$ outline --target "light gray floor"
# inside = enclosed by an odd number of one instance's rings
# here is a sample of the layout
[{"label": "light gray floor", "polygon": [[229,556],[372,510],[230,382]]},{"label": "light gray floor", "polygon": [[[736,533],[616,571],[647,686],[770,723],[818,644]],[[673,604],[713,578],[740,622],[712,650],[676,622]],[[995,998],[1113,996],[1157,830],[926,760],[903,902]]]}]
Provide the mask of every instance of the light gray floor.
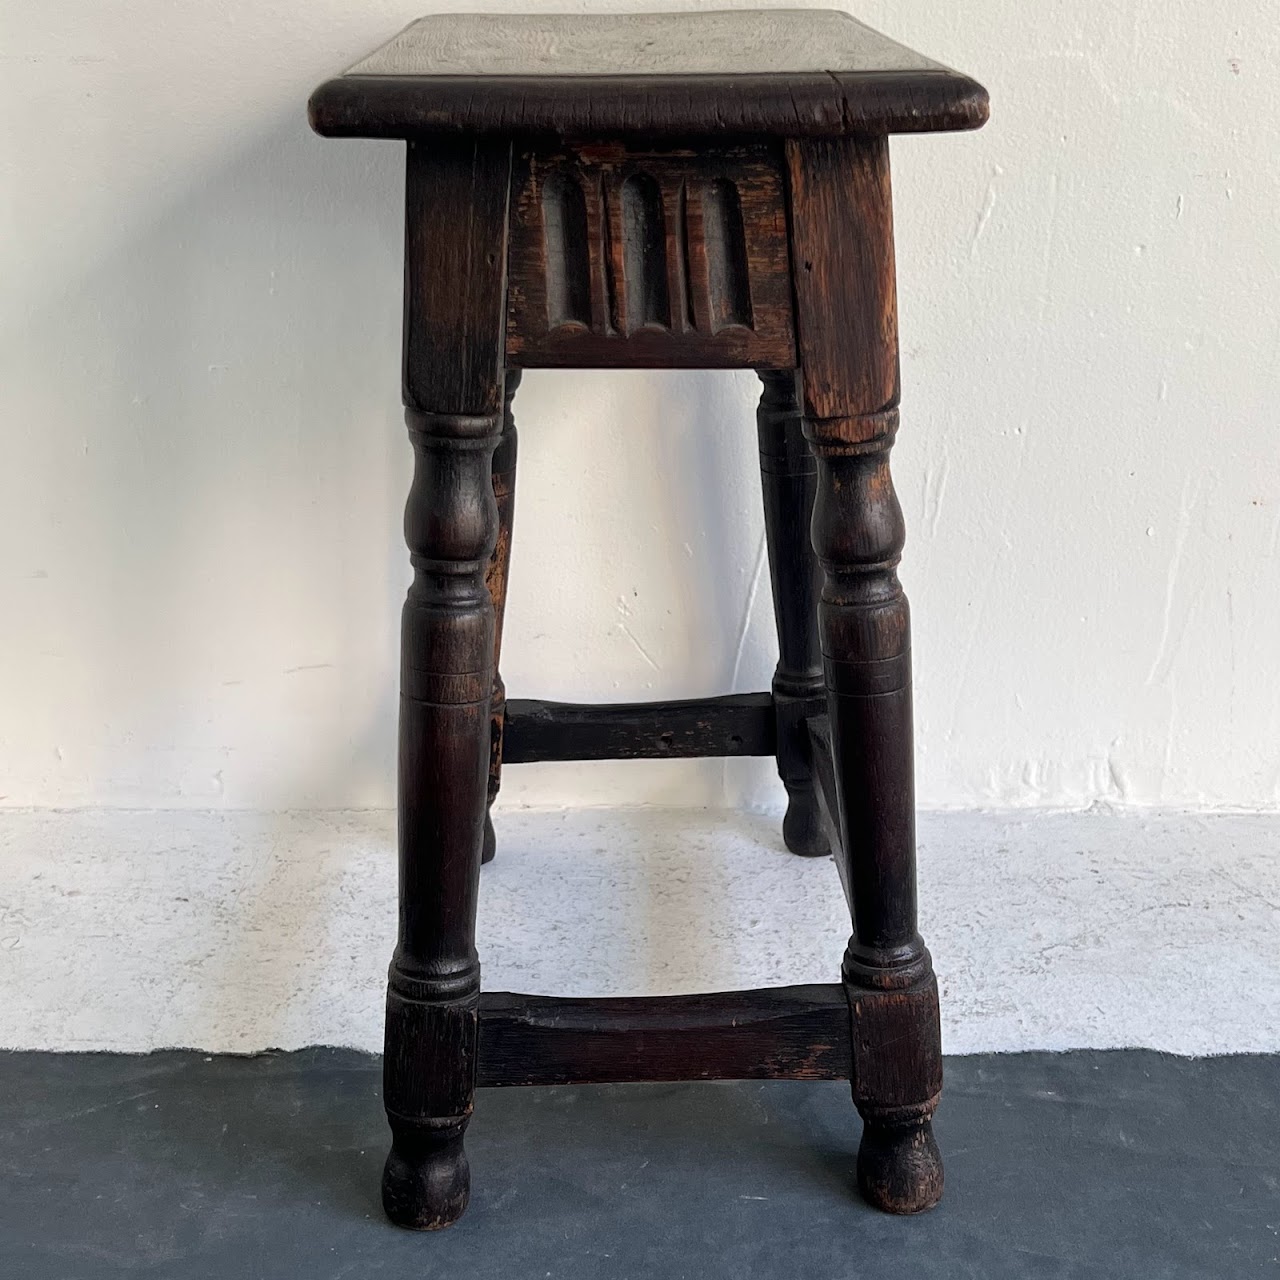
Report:
[{"label": "light gray floor", "polygon": [[[43,811],[0,813],[0,1048],[139,1051],[176,1046],[240,1053],[321,1044],[380,1050],[388,964],[397,918],[394,813]],[[920,923],[940,981],[945,1053],[1145,1047],[1183,1054],[1280,1052],[1280,814],[925,813],[919,816]],[[644,995],[835,981],[850,920],[832,861],[795,858],[782,847],[778,815],[683,809],[529,811],[498,806],[498,859],[483,870],[478,943],[485,989],[564,995]]]},{"label": "light gray floor", "polygon": [[313,1049],[243,1059],[172,1051],[148,1056],[16,1054],[0,1055],[0,1276],[21,1280],[81,1280],[125,1276],[272,1280],[447,1276],[453,1280],[587,1278],[854,1280],[1158,1278],[1217,1279],[1280,1275],[1280,1059],[1260,1056],[1189,1060],[1140,1051],[978,1056],[948,1060],[946,1092],[937,1127],[948,1164],[943,1206],[920,1219],[890,1219],[863,1206],[850,1191],[858,1124],[844,1085],[733,1084],[498,1090],[481,1093],[469,1141],[475,1190],[464,1221],[435,1237],[402,1232],[383,1221],[376,1196],[386,1137],[379,1105],[379,1062],[353,1051]]}]

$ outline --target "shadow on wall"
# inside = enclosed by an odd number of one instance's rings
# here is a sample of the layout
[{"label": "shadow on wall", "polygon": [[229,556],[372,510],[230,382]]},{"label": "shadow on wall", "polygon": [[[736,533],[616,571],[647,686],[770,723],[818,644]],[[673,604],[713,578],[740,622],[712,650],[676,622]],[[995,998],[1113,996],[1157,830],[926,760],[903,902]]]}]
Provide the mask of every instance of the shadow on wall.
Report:
[{"label": "shadow on wall", "polygon": [[[46,613],[31,622],[50,636],[46,665],[32,672],[31,722],[70,743],[49,786],[78,804],[262,809],[385,806],[394,782],[398,617],[409,570],[399,527],[412,467],[398,400],[402,221],[402,148],[375,144],[339,146],[311,136],[299,114],[277,122],[78,279],[50,288],[43,306],[3,342],[22,385],[31,431],[23,446],[35,537],[48,564]],[[664,671],[656,698],[766,685],[773,658],[751,411],[757,388],[751,375],[664,374],[679,403],[659,399],[649,378],[643,411],[609,432],[632,431],[624,464],[649,474],[618,476],[624,500],[640,484],[651,499],[636,520],[661,549],[688,543],[690,554],[649,572],[684,583],[681,614],[671,617],[670,649],[690,655],[681,669]],[[268,857],[235,896],[243,946],[298,899],[299,889]],[[521,412],[521,460],[556,446],[557,420],[573,406],[574,382],[547,380],[537,413]],[[515,565],[540,587],[564,575],[533,531],[523,486],[517,516]],[[584,498],[606,559],[629,549],[609,546],[599,502]],[[236,955],[219,958],[238,989]],[[711,782],[707,803],[725,795]]]},{"label": "shadow on wall", "polygon": [[[48,680],[68,693],[60,718],[103,725],[77,760],[80,803],[320,806],[339,778],[348,805],[387,771],[395,695],[385,678],[351,687],[342,677],[391,644],[403,572],[391,539],[407,482],[396,398],[399,262],[363,247],[400,243],[399,166],[392,154],[339,156],[292,118],[278,123],[88,274],[61,289],[16,337],[17,373],[34,386],[32,414],[45,438],[32,443],[32,492],[52,499],[46,535],[59,669]],[[365,732],[336,739],[326,732],[354,702],[364,706]],[[321,203],[316,194],[341,188],[344,199]]]},{"label": "shadow on wall", "polygon": [[[54,713],[72,747],[59,790],[74,803],[276,808],[387,805],[392,799],[398,613],[409,571],[399,526],[412,466],[398,401],[403,161],[399,145],[325,143],[294,118],[280,122],[91,272],[54,295],[16,340],[31,419],[41,425],[29,455],[32,494],[53,495],[45,520],[55,658],[39,678],[64,694]],[[592,545],[563,561],[523,482],[517,503],[514,591],[565,592],[566,574],[584,610],[601,609],[592,571],[622,564],[676,594],[656,603],[670,661],[654,660],[652,690],[633,691],[637,656],[624,645],[616,656],[589,642],[577,660],[540,673],[595,698],[612,673],[626,696],[674,697],[726,691],[740,680],[767,685],[772,649],[751,410],[758,386],[752,375],[621,375],[644,385],[609,422],[593,416],[573,435],[581,378],[542,378],[536,411],[527,387],[516,400],[524,476],[547,450],[576,487],[582,525],[572,536]],[[636,539],[624,545],[591,476],[606,470]],[[74,733],[89,715],[102,732]],[[522,635],[508,647],[518,668]]]},{"label": "shadow on wall", "polygon": [[[675,371],[535,371],[527,372],[515,402],[521,452],[511,591],[541,640],[556,621],[543,594],[533,599],[530,582],[553,590],[572,574],[595,636],[563,634],[566,649],[576,660],[557,671],[538,670],[538,694],[568,699],[585,696],[613,700],[706,695],[729,690],[745,665],[753,669],[759,623],[768,634],[767,663],[753,678],[768,680],[774,659],[771,616],[757,620],[748,608],[755,596],[769,597],[754,422],[759,383],[754,374]],[[514,643],[504,667],[522,662],[520,620],[507,630]],[[538,562],[539,551],[555,551],[557,563]],[[644,616],[642,610],[660,605],[673,610]],[[611,654],[613,649],[640,662],[624,663]]]},{"label": "shadow on wall", "polygon": [[[50,289],[46,303],[3,343],[27,387],[32,431],[27,464],[52,604],[45,619],[54,662],[32,674],[69,744],[61,784],[88,802],[127,806],[291,808],[378,803],[394,779],[395,649],[406,568],[398,525],[411,470],[397,395],[402,163],[394,148],[333,149],[308,133],[300,112],[273,125],[80,278]],[[197,1024],[222,1025],[248,990],[263,993],[262,939],[287,924],[302,966],[325,931],[326,907],[302,865],[282,856],[270,813],[242,880],[223,887],[218,908],[235,916],[226,948],[201,960],[190,995]],[[134,851],[141,877],[155,848]],[[299,987],[278,992],[280,1018]]]}]

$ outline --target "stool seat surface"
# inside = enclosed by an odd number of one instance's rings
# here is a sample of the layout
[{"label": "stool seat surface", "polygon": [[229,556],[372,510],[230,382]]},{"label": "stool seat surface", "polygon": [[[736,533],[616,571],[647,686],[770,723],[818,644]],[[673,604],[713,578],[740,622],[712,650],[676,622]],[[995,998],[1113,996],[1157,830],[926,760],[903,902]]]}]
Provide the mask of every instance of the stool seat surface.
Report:
[{"label": "stool seat surface", "polygon": [[312,95],[311,118],[319,133],[343,136],[404,137],[440,130],[577,133],[718,133],[799,136],[973,128],[987,119],[987,93],[972,80],[891,40],[843,13],[832,10],[735,10],[661,14],[439,14],[420,19]]}]

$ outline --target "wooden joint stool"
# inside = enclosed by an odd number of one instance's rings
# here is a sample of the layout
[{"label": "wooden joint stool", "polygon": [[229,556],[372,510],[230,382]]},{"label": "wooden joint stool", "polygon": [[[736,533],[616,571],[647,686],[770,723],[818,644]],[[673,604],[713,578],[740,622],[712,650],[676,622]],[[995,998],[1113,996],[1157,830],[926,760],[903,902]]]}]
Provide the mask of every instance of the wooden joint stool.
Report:
[{"label": "wooden joint stool", "polygon": [[[403,612],[399,784],[400,915],[387,1001],[384,1100],[394,1140],[382,1183],[385,1208],[394,1223],[427,1230],[452,1223],[466,1207],[470,1177],[463,1144],[476,1086],[723,1078],[849,1080],[864,1126],[856,1171],[863,1196],[895,1214],[928,1209],[942,1194],[942,1164],[930,1127],[942,1084],[938,999],[930,957],[917,930],[908,605],[896,574],[905,532],[888,465],[898,422],[899,375],[888,134],[975,128],[987,118],[984,89],[831,10],[594,17],[441,15],[421,20],[312,96],[311,123],[323,135],[407,139],[403,395],[416,464],[404,525],[415,576]],[[510,406],[524,367],[757,369],[763,384],[757,427],[780,658],[771,692],[672,704],[595,707],[505,700],[498,664],[511,532],[516,433]],[[592,1000],[482,992],[474,935],[481,860],[493,853],[488,815],[504,761],[773,754],[789,797],[783,838],[795,854],[835,856],[854,922],[838,984],[682,997]]]}]

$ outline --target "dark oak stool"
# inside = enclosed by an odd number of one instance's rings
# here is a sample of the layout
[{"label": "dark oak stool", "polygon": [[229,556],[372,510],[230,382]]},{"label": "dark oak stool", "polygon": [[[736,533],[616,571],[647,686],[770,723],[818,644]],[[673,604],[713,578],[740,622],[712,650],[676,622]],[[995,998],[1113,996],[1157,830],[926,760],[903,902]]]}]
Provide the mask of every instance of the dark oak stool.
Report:
[{"label": "dark oak stool", "polygon": [[[399,783],[400,915],[387,1001],[384,1100],[394,1140],[382,1183],[387,1215],[408,1228],[442,1228],[464,1212],[470,1187],[463,1141],[476,1086],[726,1078],[849,1079],[864,1125],[857,1166],[861,1194],[880,1209],[907,1214],[936,1204],[944,1178],[930,1123],[941,1089],[938,995],[929,955],[917,931],[908,605],[896,575],[905,533],[887,462],[898,424],[899,378],[888,134],[978,128],[988,115],[984,89],[833,11],[740,11],[611,17],[442,15],[421,20],[313,95],[310,121],[322,135],[407,139],[403,395],[416,466],[404,522],[415,576],[403,611]],[[764,385],[757,426],[780,657],[771,692],[657,706],[590,707],[507,700],[497,670],[510,544],[516,436],[510,405],[524,367],[757,369]],[[774,754],[789,797],[783,838],[795,854],[834,854],[854,921],[838,984],[698,996],[596,1000],[482,993],[474,935],[481,859],[493,852],[488,815],[504,761]]]}]

